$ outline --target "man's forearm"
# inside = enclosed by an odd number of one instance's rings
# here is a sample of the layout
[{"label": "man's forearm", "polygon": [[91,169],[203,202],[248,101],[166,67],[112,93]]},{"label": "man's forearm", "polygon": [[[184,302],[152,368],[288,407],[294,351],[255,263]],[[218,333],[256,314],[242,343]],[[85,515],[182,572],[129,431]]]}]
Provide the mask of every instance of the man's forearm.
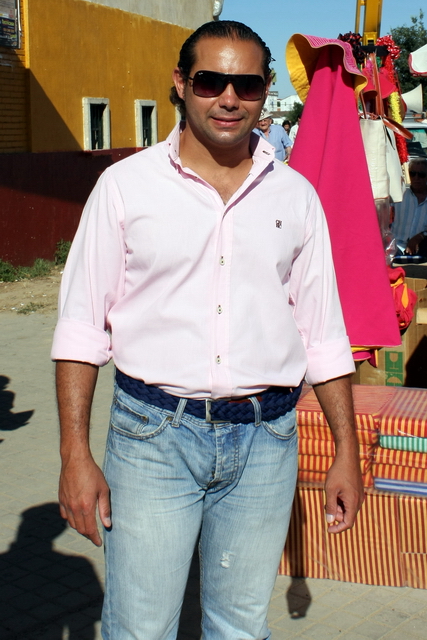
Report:
[{"label": "man's forearm", "polygon": [[333,434],[337,452],[341,449],[357,450],[358,446],[355,429],[354,410],[350,377],[345,376],[312,386],[315,392]]},{"label": "man's forearm", "polygon": [[328,473],[325,486],[326,498],[325,513],[330,533],[339,533],[353,526],[358,511],[364,501],[364,492],[360,467],[359,446],[356,435],[353,404],[350,377],[346,376],[313,386],[333,434],[336,448],[336,453],[334,461]]},{"label": "man's forearm", "polygon": [[64,361],[57,361],[56,366],[56,384],[60,424],[61,444],[61,457],[68,456],[74,452],[78,455],[84,455],[85,450],[89,453],[89,430],[91,407],[98,374],[98,366],[87,363]]}]

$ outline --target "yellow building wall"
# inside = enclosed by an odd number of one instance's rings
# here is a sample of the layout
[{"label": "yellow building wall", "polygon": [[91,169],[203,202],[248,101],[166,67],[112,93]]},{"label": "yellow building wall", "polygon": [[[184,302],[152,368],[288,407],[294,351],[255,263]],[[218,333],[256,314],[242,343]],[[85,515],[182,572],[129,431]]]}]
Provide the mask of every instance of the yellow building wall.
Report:
[{"label": "yellow building wall", "polygon": [[[0,152],[22,152],[28,150],[27,124],[27,80],[25,50],[25,30],[24,28],[19,49],[15,49],[0,46]],[[23,0],[20,2],[21,14],[21,25],[25,24]]]},{"label": "yellow building wall", "polygon": [[31,151],[79,150],[83,148],[83,120],[82,97],[109,98],[111,114],[111,148],[136,146],[134,99],[156,100],[158,115],[158,140],[164,139],[175,124],[176,119],[175,110],[169,101],[169,91],[172,84],[171,73],[176,64],[181,45],[190,34],[191,30],[116,9],[80,0],[24,0],[28,3],[27,23],[30,76]]}]

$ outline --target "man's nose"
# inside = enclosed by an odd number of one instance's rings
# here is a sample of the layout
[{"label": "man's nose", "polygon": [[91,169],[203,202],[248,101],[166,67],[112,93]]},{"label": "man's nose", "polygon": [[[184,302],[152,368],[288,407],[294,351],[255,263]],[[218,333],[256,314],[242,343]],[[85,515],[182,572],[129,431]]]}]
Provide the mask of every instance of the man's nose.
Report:
[{"label": "man's nose", "polygon": [[221,94],[219,98],[219,102],[220,106],[227,108],[238,108],[240,101],[231,82],[229,82],[226,86],[224,90]]}]

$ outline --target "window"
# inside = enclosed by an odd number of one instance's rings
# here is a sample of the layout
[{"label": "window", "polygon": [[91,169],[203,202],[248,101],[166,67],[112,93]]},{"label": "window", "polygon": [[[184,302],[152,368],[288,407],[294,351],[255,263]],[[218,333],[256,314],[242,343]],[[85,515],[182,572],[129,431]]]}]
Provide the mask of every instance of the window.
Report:
[{"label": "window", "polygon": [[151,146],[157,143],[157,108],[156,101],[150,100],[135,100],[136,135],[136,147],[144,147]]},{"label": "window", "polygon": [[111,148],[110,137],[110,117],[109,100],[105,98],[83,98],[84,143],[85,150],[107,149]]}]

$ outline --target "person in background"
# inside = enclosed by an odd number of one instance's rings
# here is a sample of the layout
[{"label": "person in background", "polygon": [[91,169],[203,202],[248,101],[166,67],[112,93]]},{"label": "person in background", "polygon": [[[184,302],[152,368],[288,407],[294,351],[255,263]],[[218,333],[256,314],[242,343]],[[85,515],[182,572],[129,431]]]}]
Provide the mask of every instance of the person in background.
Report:
[{"label": "person in background", "polygon": [[[253,133],[271,84],[271,52],[261,38],[247,26],[233,21],[214,21],[201,26],[184,43],[173,76],[171,99],[185,117],[164,141],[107,168],[89,198],[64,271],[52,356],[56,363],[61,439],[60,512],[73,528],[99,546],[101,542],[96,519],[97,508],[104,528],[106,588],[102,617],[103,640],[175,640],[194,547],[200,545],[202,636],[205,640],[270,640],[267,612],[287,534],[297,477],[298,455],[295,407],[304,377],[314,388],[335,438],[336,454],[325,483],[325,520],[332,535],[351,528],[364,498],[350,380],[354,364],[339,302],[326,220],[316,191],[303,176],[276,160],[271,145]],[[91,455],[89,436],[91,405],[99,368],[112,358],[115,363],[115,386],[103,472]]]},{"label": "person in background", "polygon": [[273,124],[272,114],[264,108],[261,113],[260,118],[254,131],[258,135],[275,147],[275,157],[282,162],[289,160],[292,148],[292,144],[287,134],[281,126]]},{"label": "person in background", "polygon": [[418,158],[410,160],[409,167],[410,186],[405,192],[401,203],[394,203],[395,214],[392,226],[392,232],[396,239],[396,244],[399,254],[419,255],[427,255],[427,159],[423,158]]},{"label": "person in background", "polygon": [[291,127],[291,124],[289,120],[284,120],[282,124],[282,126],[288,136],[289,136],[290,131]]},{"label": "person in background", "polygon": [[301,115],[297,117],[297,120],[296,124],[293,125],[290,130],[289,137],[292,143],[293,144],[294,144],[298,131],[298,129],[300,124],[302,113]]}]

